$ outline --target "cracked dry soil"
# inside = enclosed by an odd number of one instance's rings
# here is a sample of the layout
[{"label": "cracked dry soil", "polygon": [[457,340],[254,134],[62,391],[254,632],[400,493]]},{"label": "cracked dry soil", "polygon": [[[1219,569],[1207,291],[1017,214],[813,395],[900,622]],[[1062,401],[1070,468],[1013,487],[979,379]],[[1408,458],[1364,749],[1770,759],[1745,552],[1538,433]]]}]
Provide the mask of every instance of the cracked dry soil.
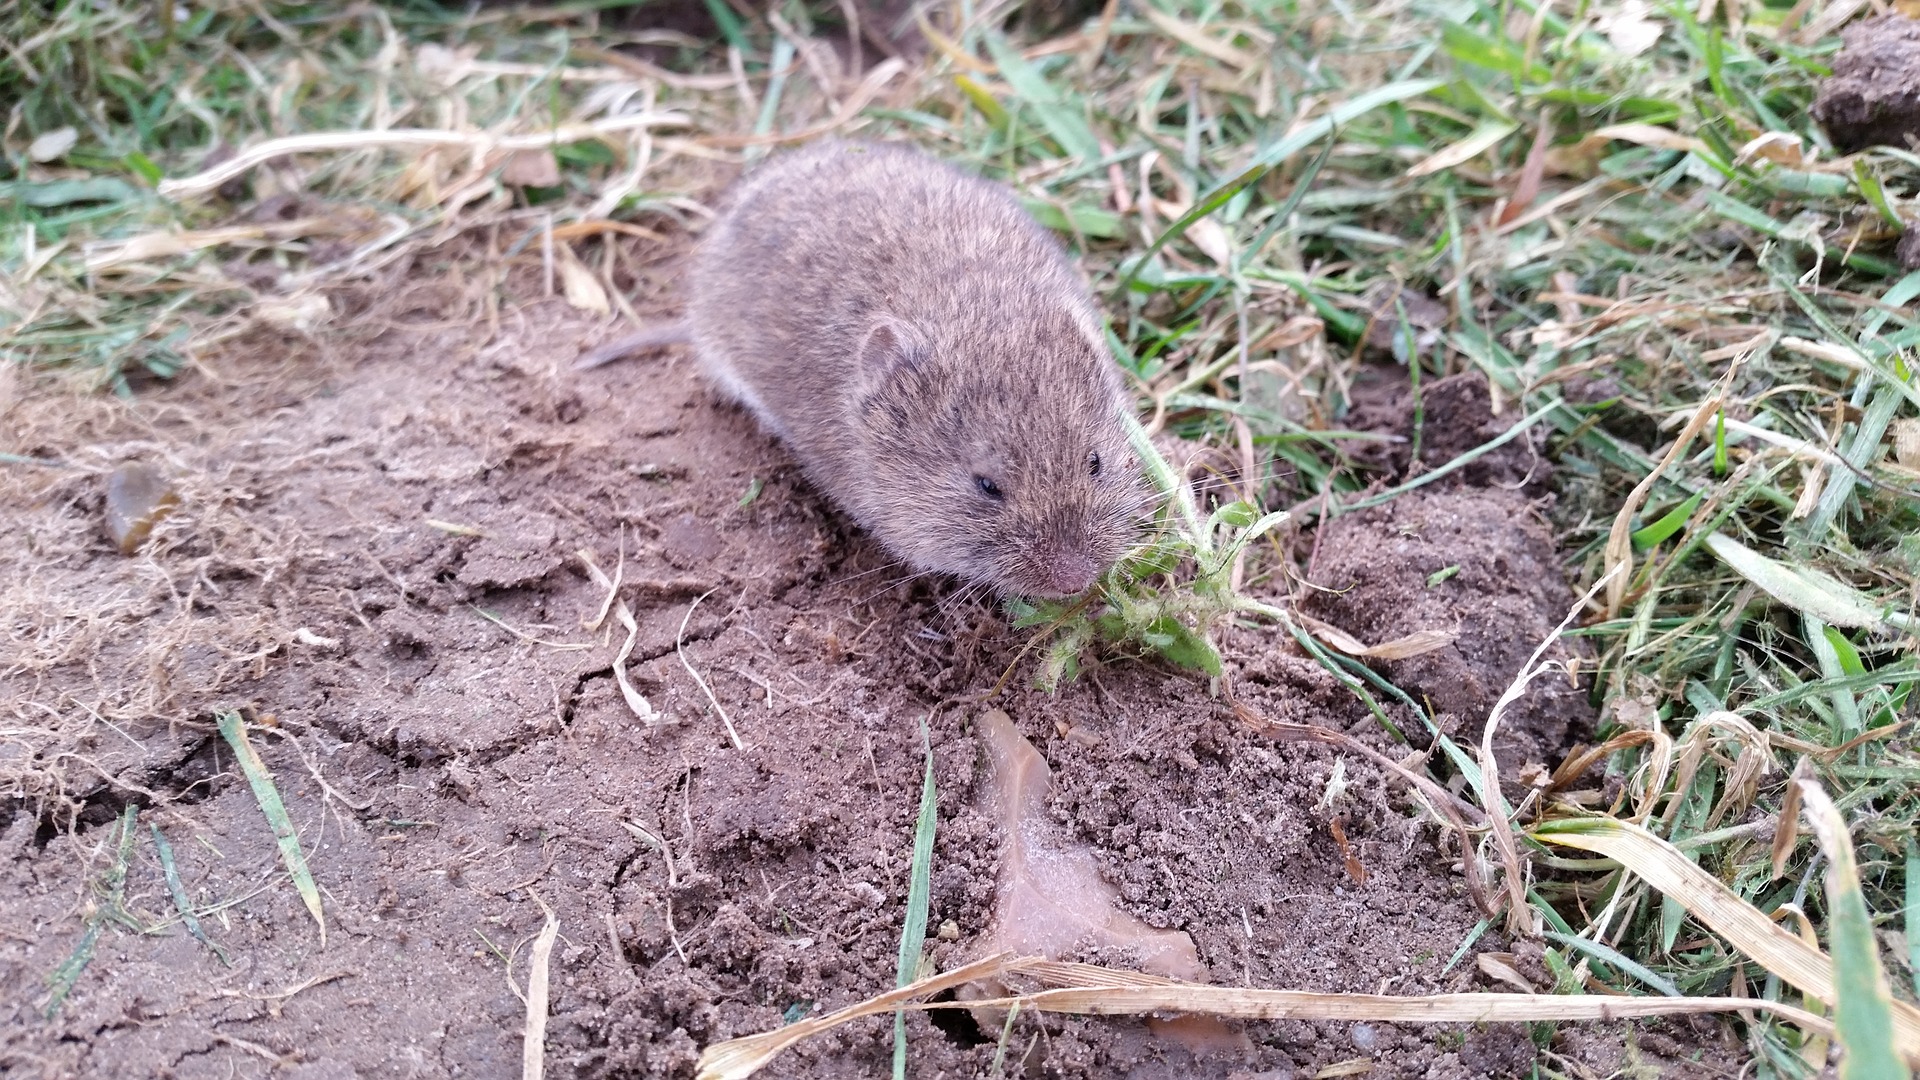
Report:
[{"label": "cracked dry soil", "polygon": [[[125,403],[16,378],[0,449],[66,464],[0,467],[0,576],[9,654],[0,668],[0,1071],[11,1077],[517,1077],[528,945],[550,903],[559,920],[545,1066],[552,1077],[688,1077],[701,1046],[851,1003],[892,985],[923,758],[918,723],[934,703],[989,688],[1023,645],[990,605],[953,603],[949,583],[897,580],[881,552],[813,494],[776,442],[704,391],[685,356],[657,356],[578,376],[566,366],[607,331],[538,290],[536,273],[502,275],[494,320],[457,264],[418,264],[381,289],[335,295],[338,321],[313,339],[260,329],[217,348],[197,371]],[[1489,987],[1470,956],[1447,968],[1479,917],[1452,865],[1460,855],[1368,761],[1258,736],[1188,674],[1117,660],[1050,696],[1026,689],[1023,668],[998,702],[1053,765],[1052,815],[1094,853],[1134,916],[1191,934],[1216,983],[1406,994]],[[1429,694],[1454,730],[1476,731],[1486,705],[1571,603],[1531,489],[1490,476],[1479,486],[1438,485],[1328,528],[1313,565],[1328,593],[1315,612],[1365,641],[1396,637],[1410,620],[1471,626],[1460,646],[1394,672],[1411,694]],[[1730,1053],[1716,1025],[1563,1028],[1543,1051],[1525,1028],[1284,1022],[1247,1024],[1248,1050],[1196,1059],[1136,1021],[1021,1016],[1007,1056],[1026,1076],[1307,1078],[1332,1065],[1378,1077],[1524,1075],[1548,1051],[1593,1073]],[[948,709],[930,729],[940,801],[930,921],[934,962],[958,964],[989,921],[998,846],[970,714]],[[1337,726],[1399,757],[1367,709],[1272,630],[1239,628],[1223,641],[1235,694],[1267,717]],[[212,716],[242,708],[311,858],[329,922],[324,948]],[[184,498],[138,557],[118,555],[101,532],[103,473],[130,458],[163,465]],[[129,800],[143,809],[123,903],[143,932],[110,921],[62,1007],[47,1017],[48,977],[72,954],[111,859],[112,824]],[[911,1077],[992,1076],[997,1036],[955,1011],[910,1019]],[[632,678],[668,721],[644,725],[624,705],[609,668],[617,639],[581,629],[605,599],[575,554],[584,549],[622,585],[640,627]],[[892,1025],[869,1019],[800,1046],[763,1075],[812,1078],[884,1076]],[[1551,761],[1592,722],[1584,692],[1569,688],[1527,705],[1514,720],[1516,760]],[[178,926],[147,825],[160,827],[225,964]],[[738,750],[690,670],[701,672],[746,744]],[[1329,828],[1337,817],[1365,878],[1355,881]]]}]

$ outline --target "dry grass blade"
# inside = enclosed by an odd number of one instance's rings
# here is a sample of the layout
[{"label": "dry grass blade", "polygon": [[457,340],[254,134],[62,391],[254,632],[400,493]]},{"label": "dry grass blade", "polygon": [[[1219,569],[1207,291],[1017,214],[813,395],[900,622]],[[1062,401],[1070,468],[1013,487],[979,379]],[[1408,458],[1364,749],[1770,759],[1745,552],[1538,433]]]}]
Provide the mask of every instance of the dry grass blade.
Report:
[{"label": "dry grass blade", "polygon": [[1681,458],[1696,436],[1705,429],[1719,413],[1724,393],[1718,393],[1700,406],[1657,465],[1640,480],[1619,507],[1609,532],[1605,547],[1605,560],[1612,582],[1607,591],[1607,612],[1609,619],[1617,615],[1624,600],[1631,577],[1633,562],[1631,539],[1633,519],[1661,476]]},{"label": "dry grass blade", "polygon": [[1333,625],[1296,610],[1292,616],[1325,643],[1348,655],[1368,659],[1393,660],[1407,659],[1427,654],[1451,645],[1459,636],[1457,632],[1431,629],[1417,631],[1377,645],[1368,646]]},{"label": "dry grass blade", "polygon": [[700,1056],[695,1080],[739,1080],[751,1076],[784,1050],[805,1039],[861,1017],[886,1013],[911,1004],[916,999],[1006,971],[1007,958],[994,956],[924,979],[829,1014],[802,1019],[772,1031],[730,1040],[707,1048]]},{"label": "dry grass blade", "polygon": [[1353,751],[1407,781],[1439,817],[1443,815],[1455,829],[1462,851],[1463,876],[1477,909],[1490,919],[1498,912],[1486,892],[1482,876],[1472,857],[1471,833],[1461,810],[1472,812],[1484,822],[1484,815],[1463,800],[1458,803],[1452,795],[1429,777],[1410,769],[1345,733],[1312,725],[1269,720],[1240,702],[1233,706],[1236,715],[1251,727],[1278,739],[1302,739],[1340,746]]},{"label": "dry grass blade", "polygon": [[624,569],[617,570],[615,578],[609,578],[597,565],[589,551],[582,549],[576,553],[595,583],[608,591],[598,616],[582,625],[592,631],[603,622],[611,610],[627,634],[611,665],[617,684],[628,707],[642,721],[650,724],[658,722],[660,718],[648,699],[633,687],[627,674],[627,663],[637,643],[638,631],[637,622],[625,601],[619,598],[619,575]]},{"label": "dry grass blade", "polygon": [[1599,591],[1620,576],[1623,567],[1616,565],[1600,578],[1572,608],[1557,628],[1540,643],[1521,670],[1490,711],[1479,748],[1479,763],[1483,777],[1481,795],[1493,838],[1505,866],[1508,897],[1507,925],[1511,933],[1531,932],[1531,908],[1527,901],[1524,871],[1500,790],[1498,766],[1493,747],[1495,734],[1506,710],[1520,698],[1534,679],[1549,669],[1541,663],[1545,653],[1563,634]]},{"label": "dry grass blade", "polygon": [[548,1017],[550,965],[551,955],[557,941],[559,922],[554,911],[536,892],[532,897],[544,913],[545,922],[532,947],[525,1000],[526,1014],[523,1043],[523,1080],[541,1080],[544,1074],[544,1040]]},{"label": "dry grass blade", "polygon": [[[1831,1006],[1836,998],[1834,964],[1827,955],[1780,926],[1670,844],[1639,826],[1611,819],[1597,818],[1555,821],[1535,829],[1532,835],[1538,840],[1597,853],[1615,861],[1665,895],[1678,901],[1691,915],[1727,940],[1731,945],[1807,995]],[[1904,1003],[1892,1002],[1890,1012],[1895,1045],[1910,1064],[1920,1064],[1920,1011]]]},{"label": "dry grass blade", "polygon": [[326,944],[326,927],[319,894],[292,824],[271,775],[250,742],[239,714],[229,710],[218,714],[218,729],[231,747],[276,838],[281,856],[305,905],[319,927],[321,946]]},{"label": "dry grass blade", "polygon": [[676,653],[683,667],[700,688],[722,720],[730,741],[736,751],[746,749],[726,709],[703,676],[690,660],[685,648],[685,636],[692,615],[699,605],[714,590],[708,590],[692,602],[684,616],[675,643]]},{"label": "dry grass blade", "polygon": [[806,141],[831,133],[853,122],[891,80],[907,69],[899,59],[889,59],[877,65],[867,74],[841,107],[833,116],[819,123],[797,131],[752,135],[720,135],[701,138],[699,142],[708,146],[730,148],[751,148]]},{"label": "dry grass blade", "polygon": [[1727,1012],[1759,1007],[1815,1030],[1828,1030],[1827,1021],[1798,1007],[1748,998],[1470,993],[1407,997],[1385,995],[1323,993],[1202,985],[1148,987],[1107,985],[1053,989],[1017,997],[971,1004],[977,1007],[1004,1007],[1017,1004],[1024,1009],[1090,1015],[1137,1015],[1171,1011],[1250,1020],[1314,1020],[1413,1023],[1575,1022]]},{"label": "dry grass blade", "polygon": [[1845,818],[1816,779],[1805,777],[1795,779],[1810,828],[1829,862],[1825,876],[1829,913],[1829,942],[1837,960],[1835,1016],[1836,1036],[1846,1053],[1839,1070],[1840,1080],[1902,1080],[1909,1075],[1897,1056],[1891,1032],[1892,996],[1873,931],[1873,924],[1863,896],[1857,865]]},{"label": "dry grass blade", "polygon": [[468,149],[477,155],[543,149],[637,129],[686,126],[689,118],[679,113],[640,113],[586,123],[561,124],[548,131],[515,136],[499,136],[486,133],[427,129],[394,129],[383,131],[343,131],[315,133],[272,139],[249,148],[223,164],[186,178],[162,181],[157,189],[160,196],[177,199],[203,195],[269,161],[294,154],[324,152],[355,152],[380,148],[425,148],[448,147]]},{"label": "dry grass blade", "polygon": [[701,1055],[698,1080],[745,1080],[790,1046],[846,1022],[903,1007],[925,1009],[963,1006],[914,1000],[978,979],[1026,976],[1052,987],[1025,995],[968,1003],[963,1007],[1012,1008],[1084,1015],[1146,1015],[1175,1012],[1231,1018],[1436,1023],[1563,1021],[1605,1021],[1641,1017],[1766,1010],[1816,1032],[1831,1030],[1825,1019],[1791,1005],[1748,998],[1698,998],[1517,994],[1452,994],[1400,997],[1387,995],[1322,993],[1189,984],[1137,972],[1032,958],[995,957],[927,979],[818,1018],[715,1045]]}]

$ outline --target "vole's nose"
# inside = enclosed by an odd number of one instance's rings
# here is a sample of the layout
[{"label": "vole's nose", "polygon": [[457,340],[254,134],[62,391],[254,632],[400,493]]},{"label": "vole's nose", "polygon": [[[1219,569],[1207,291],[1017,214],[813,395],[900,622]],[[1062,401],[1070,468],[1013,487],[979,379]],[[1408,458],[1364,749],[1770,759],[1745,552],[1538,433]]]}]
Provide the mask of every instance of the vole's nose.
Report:
[{"label": "vole's nose", "polygon": [[1050,596],[1068,596],[1079,593],[1089,587],[1098,576],[1099,569],[1084,550],[1061,547],[1044,547],[1035,552],[1039,582]]}]

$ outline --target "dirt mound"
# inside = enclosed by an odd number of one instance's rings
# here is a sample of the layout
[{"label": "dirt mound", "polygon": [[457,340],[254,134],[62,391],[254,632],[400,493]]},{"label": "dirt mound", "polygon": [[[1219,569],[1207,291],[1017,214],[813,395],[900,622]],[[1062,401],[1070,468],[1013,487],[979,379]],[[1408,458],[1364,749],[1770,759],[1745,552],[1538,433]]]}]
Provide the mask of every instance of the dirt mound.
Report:
[{"label": "dirt mound", "polygon": [[1909,150],[1920,141],[1920,21],[1894,13],[1853,22],[1842,31],[1843,48],[1834,58],[1832,76],[1821,84],[1811,109],[1814,116],[1824,127],[1838,152],[1849,153],[1876,144]]},{"label": "dirt mound", "polygon": [[[990,687],[1024,642],[989,605],[955,602],[946,584],[908,577],[812,493],[776,443],[701,388],[684,356],[667,355],[576,377],[566,365],[608,332],[548,299],[531,277],[509,281],[498,326],[453,294],[415,296],[409,317],[341,324],[316,341],[260,334],[231,344],[206,370],[127,405],[30,388],[12,411],[10,451],[53,463],[5,469],[0,529],[22,540],[0,570],[9,643],[0,804],[0,1066],[18,1076],[509,1076],[519,1071],[527,947],[550,904],[560,921],[546,1052],[550,1076],[688,1076],[700,1046],[852,1002],[893,984],[923,756],[918,724],[937,702]],[[1451,865],[1461,853],[1367,760],[1258,736],[1192,677],[1144,663],[1111,663],[1052,695],[1016,686],[997,701],[1051,764],[1058,831],[1089,846],[1132,916],[1190,934],[1218,983],[1405,993],[1467,988],[1482,978],[1462,950],[1479,918]],[[1351,633],[1382,639],[1408,627],[1462,630],[1454,651],[1389,669],[1469,735],[1483,705],[1568,606],[1548,542],[1517,495],[1473,487],[1418,495],[1332,523],[1314,575],[1338,594],[1316,609]],[[1293,1023],[1248,1024],[1249,1049],[1202,1058],[1130,1021],[1020,1017],[1012,1049],[1061,1077],[1305,1075],[1349,1059],[1372,1059],[1374,1076],[1525,1074],[1538,1050],[1522,1031]],[[978,797],[985,766],[970,714],[942,711],[930,727],[940,808],[931,915],[934,960],[955,963],[990,922],[1000,837]],[[1235,628],[1223,642],[1235,695],[1265,716],[1334,726],[1397,756],[1404,752],[1361,703],[1272,631]],[[224,706],[246,709],[321,884],[330,931],[325,948],[277,862],[275,842],[211,719]],[[142,556],[119,556],[99,526],[102,475],[129,458],[163,464],[183,495]],[[110,921],[65,1002],[48,1018],[48,977],[74,954],[114,856],[107,827],[129,802],[143,807],[122,901],[131,926]],[[914,1076],[990,1076],[998,1038],[957,1013],[910,1020]],[[886,1068],[890,1027],[868,1021],[802,1046],[768,1075],[871,1078]],[[632,682],[664,719],[637,718],[609,671],[620,636],[583,630],[605,602],[579,551],[619,579],[638,626]],[[1529,702],[1522,758],[1549,756],[1585,700],[1571,689]],[[179,928],[149,824],[167,836],[184,888],[231,967]]]}]

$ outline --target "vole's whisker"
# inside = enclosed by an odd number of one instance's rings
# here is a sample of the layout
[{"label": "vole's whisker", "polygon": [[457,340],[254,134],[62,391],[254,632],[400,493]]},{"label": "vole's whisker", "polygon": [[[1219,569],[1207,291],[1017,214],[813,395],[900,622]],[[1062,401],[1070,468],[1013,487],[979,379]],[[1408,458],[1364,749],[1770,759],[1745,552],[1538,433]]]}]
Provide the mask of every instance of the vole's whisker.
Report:
[{"label": "vole's whisker", "polygon": [[862,598],[859,603],[864,604],[869,603],[876,599],[917,580],[931,576],[931,571],[916,571],[907,574],[890,582],[878,590]]},{"label": "vole's whisker", "polygon": [[938,614],[951,620],[957,621],[961,609],[971,605],[989,591],[989,586],[983,582],[969,581],[939,600],[934,608]]},{"label": "vole's whisker", "polygon": [[878,566],[859,572],[829,579],[826,584],[833,586],[845,585],[876,574],[899,569],[906,565],[903,561],[895,559],[885,562]]}]

